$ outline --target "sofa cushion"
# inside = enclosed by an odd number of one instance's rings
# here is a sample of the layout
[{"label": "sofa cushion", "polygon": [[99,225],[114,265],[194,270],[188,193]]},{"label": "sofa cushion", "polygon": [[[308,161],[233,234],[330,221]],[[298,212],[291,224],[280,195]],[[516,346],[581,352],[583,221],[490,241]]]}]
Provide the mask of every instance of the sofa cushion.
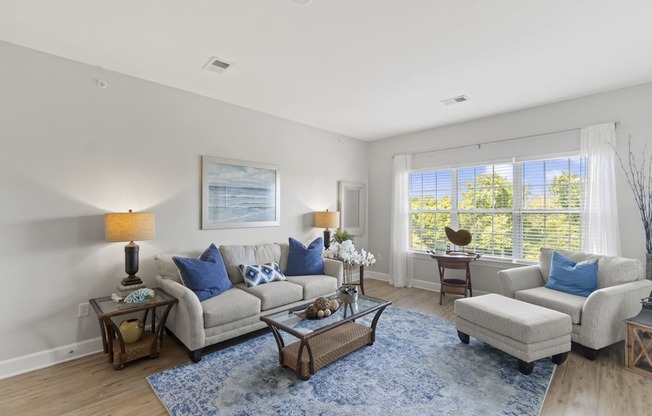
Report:
[{"label": "sofa cushion", "polygon": [[229,289],[233,286],[230,280],[228,279],[226,270],[219,251],[215,245],[211,244],[199,258],[173,257],[173,261],[177,265],[183,284],[194,292],[197,296],[200,302],[218,295],[223,292]]},{"label": "sofa cushion", "polygon": [[288,281],[278,281],[249,288],[243,283],[236,285],[237,288],[241,289],[247,293],[256,297],[261,300],[261,310],[263,311],[275,308],[284,305],[299,301],[303,299],[303,290],[302,286],[294,284]]},{"label": "sofa cushion", "polygon": [[254,247],[250,245],[221,245],[219,248],[223,258],[229,278],[234,285],[243,282],[243,279],[239,269],[239,264],[256,264],[254,249]]},{"label": "sofa cushion", "polygon": [[335,293],[337,289],[337,279],[333,277],[324,275],[305,275],[303,276],[288,276],[287,280],[292,283],[299,285],[303,287],[303,299],[306,300]]},{"label": "sofa cushion", "polygon": [[240,265],[239,268],[244,280],[245,284],[249,288],[262,284],[269,283],[275,281],[282,281],[287,279],[281,271],[279,265],[275,262],[259,265]]},{"label": "sofa cushion", "polygon": [[289,244],[287,243],[281,243],[277,245],[279,245],[281,253],[279,263],[279,265],[284,274],[287,269],[287,263],[289,251]]},{"label": "sofa cushion", "polygon": [[323,274],[324,266],[322,255],[324,248],[322,237],[317,238],[306,247],[303,243],[290,237],[289,240],[289,247],[287,267],[284,273],[288,276],[307,275],[312,275]]},{"label": "sofa cushion", "polygon": [[576,262],[598,259],[598,288],[601,289],[607,287],[615,286],[634,281],[644,279],[643,266],[640,260],[621,257],[606,256],[577,252],[573,252],[561,250],[555,250],[547,248],[542,248],[539,257],[539,265],[545,281],[547,282],[550,272],[551,257],[554,251],[558,252],[564,256],[569,258]]},{"label": "sofa cushion", "polygon": [[546,288],[547,287],[539,287],[515,292],[515,299],[565,313],[570,316],[573,324],[580,324],[582,311],[583,306],[587,298],[582,296],[575,295]]},{"label": "sofa cushion", "polygon": [[229,278],[235,284],[244,282],[242,275],[239,269],[239,265],[249,265],[262,264],[280,261],[281,251],[278,244],[261,244],[259,245],[223,245],[219,248],[225,263]]},{"label": "sofa cushion", "polygon": [[198,258],[202,253],[202,251],[193,251],[195,252],[190,252],[167,254],[158,254],[154,256],[155,261],[158,270],[158,274],[163,278],[175,281],[178,283],[183,284],[181,278],[178,267],[173,261],[173,257],[177,257]]},{"label": "sofa cushion", "polygon": [[580,296],[588,297],[591,293],[597,289],[598,281],[597,273],[598,273],[598,259],[582,261],[577,263],[555,251],[552,256],[549,279],[545,287],[556,290]]},{"label": "sofa cushion", "polygon": [[260,299],[237,288],[232,288],[215,297],[201,302],[204,319],[204,328],[210,328],[232,322],[259,314],[261,310],[261,303]]}]

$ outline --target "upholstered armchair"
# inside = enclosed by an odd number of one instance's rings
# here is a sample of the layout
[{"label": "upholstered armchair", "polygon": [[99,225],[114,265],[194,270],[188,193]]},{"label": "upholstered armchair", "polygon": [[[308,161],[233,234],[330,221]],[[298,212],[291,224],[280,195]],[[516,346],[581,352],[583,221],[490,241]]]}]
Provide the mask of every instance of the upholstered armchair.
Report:
[{"label": "upholstered armchair", "polygon": [[[652,282],[644,278],[642,263],[638,260],[619,257],[600,256],[591,254],[548,249],[544,248],[540,251],[539,264],[500,271],[498,275],[503,295],[519,300],[562,312],[571,316],[572,326],[571,340],[585,347],[585,357],[592,360],[596,358],[600,349],[624,339],[626,326],[623,320],[636,316],[641,310],[641,299],[650,295],[652,288]],[[551,258],[554,250],[576,262],[594,259],[598,259],[598,288],[587,297],[580,296],[551,289],[545,287],[550,273]]]}]

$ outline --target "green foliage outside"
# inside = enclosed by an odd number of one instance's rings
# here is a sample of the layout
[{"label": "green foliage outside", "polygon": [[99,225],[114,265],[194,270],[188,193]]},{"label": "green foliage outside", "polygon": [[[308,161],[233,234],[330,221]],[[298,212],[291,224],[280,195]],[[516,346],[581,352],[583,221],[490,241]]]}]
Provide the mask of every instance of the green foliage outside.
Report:
[{"label": "green foliage outside", "polygon": [[[523,259],[537,260],[541,246],[576,251],[580,250],[580,214],[559,213],[553,212],[557,210],[576,210],[580,208],[581,185],[579,176],[566,172],[554,177],[546,194],[531,195],[527,188],[523,190],[524,211],[522,215],[523,237]],[[513,185],[508,179],[497,174],[481,174],[475,176],[475,183],[466,182],[458,204],[459,228],[469,229],[473,235],[473,241],[468,250],[504,257],[513,257]],[[443,227],[451,225],[451,204],[450,195],[437,200],[435,196],[411,197],[411,211],[412,247],[418,249],[441,249],[447,242]],[[434,212],[448,210],[448,213]],[[476,212],[486,210],[492,212]]]}]

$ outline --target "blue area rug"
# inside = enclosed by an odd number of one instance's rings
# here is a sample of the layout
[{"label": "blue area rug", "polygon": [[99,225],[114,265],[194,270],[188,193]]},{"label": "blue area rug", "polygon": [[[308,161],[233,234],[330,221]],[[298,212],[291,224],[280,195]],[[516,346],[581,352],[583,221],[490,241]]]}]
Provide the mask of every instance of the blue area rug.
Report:
[{"label": "blue area rug", "polygon": [[[549,359],[537,361],[533,374],[526,376],[518,372],[516,359],[473,338],[469,346],[460,342],[453,324],[437,318],[389,306],[379,320],[375,345],[365,347],[321,369],[307,381],[301,381],[294,372],[280,367],[276,343],[270,334],[209,354],[199,363],[186,365],[163,371],[148,377],[150,384],[171,415],[403,415],[538,415],[555,366]],[[286,334],[286,346],[292,338]],[[362,321],[370,322],[371,317],[365,317]]]}]

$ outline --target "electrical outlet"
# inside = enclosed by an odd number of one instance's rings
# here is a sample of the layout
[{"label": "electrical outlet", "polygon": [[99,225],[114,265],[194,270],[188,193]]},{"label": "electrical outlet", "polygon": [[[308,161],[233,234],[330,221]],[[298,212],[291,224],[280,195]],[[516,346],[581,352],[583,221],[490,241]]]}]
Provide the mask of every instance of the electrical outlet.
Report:
[{"label": "electrical outlet", "polygon": [[78,306],[78,317],[88,316],[90,312],[89,308],[90,306],[88,302],[83,302],[85,303],[80,303]]}]

